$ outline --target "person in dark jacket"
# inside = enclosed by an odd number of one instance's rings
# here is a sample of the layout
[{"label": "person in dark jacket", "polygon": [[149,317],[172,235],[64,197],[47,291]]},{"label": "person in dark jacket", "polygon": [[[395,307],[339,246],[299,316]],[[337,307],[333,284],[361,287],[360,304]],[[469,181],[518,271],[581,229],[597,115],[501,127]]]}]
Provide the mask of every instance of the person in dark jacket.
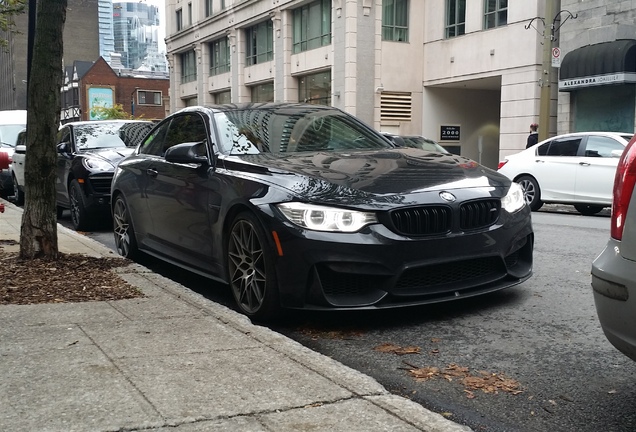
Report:
[{"label": "person in dark jacket", "polygon": [[526,148],[528,148],[538,143],[538,133],[537,131],[538,129],[538,124],[533,122],[530,126],[530,133],[527,139],[527,143]]}]

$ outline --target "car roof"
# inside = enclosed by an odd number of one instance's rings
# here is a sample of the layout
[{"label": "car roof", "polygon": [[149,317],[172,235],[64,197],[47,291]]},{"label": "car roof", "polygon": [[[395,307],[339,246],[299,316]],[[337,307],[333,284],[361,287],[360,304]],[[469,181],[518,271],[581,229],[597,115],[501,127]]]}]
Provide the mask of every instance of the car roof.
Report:
[{"label": "car roof", "polygon": [[301,103],[275,102],[257,103],[249,102],[251,103],[242,103],[215,105],[205,105],[186,107],[179,110],[178,113],[193,111],[209,110],[213,112],[226,112],[246,110],[267,110],[271,111],[288,110],[301,112],[304,111],[338,110],[340,109],[330,106],[313,104]]},{"label": "car roof", "polygon": [[621,132],[595,131],[589,131],[585,132],[578,132],[568,133],[550,137],[522,151],[527,151],[532,149],[536,149],[540,145],[553,140],[558,139],[574,137],[593,136],[602,136],[625,140],[627,142],[634,135],[633,133]]},{"label": "car roof", "polygon": [[96,124],[113,123],[153,123],[149,120],[138,120],[116,119],[110,119],[106,120],[98,120],[80,121],[70,122],[60,125],[60,127],[67,126],[92,125]]}]

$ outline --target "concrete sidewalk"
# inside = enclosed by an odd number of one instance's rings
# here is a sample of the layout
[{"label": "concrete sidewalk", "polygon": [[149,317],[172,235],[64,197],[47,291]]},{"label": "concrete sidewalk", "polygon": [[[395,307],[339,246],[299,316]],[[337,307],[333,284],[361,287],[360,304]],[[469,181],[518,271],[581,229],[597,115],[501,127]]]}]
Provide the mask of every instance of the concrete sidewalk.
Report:
[{"label": "concrete sidewalk", "polygon": [[[408,400],[391,394],[373,379],[263,327],[252,325],[248,319],[138,265],[132,265],[116,270],[126,281],[142,290],[146,298],[101,302],[0,306],[0,431],[130,431],[143,430],[187,432],[204,431],[470,431],[467,427],[459,425]],[[95,256],[116,256],[114,252],[87,237],[58,225],[59,251],[66,253],[80,253]],[[6,211],[0,214],[0,248],[17,251],[22,209],[4,201]]]}]

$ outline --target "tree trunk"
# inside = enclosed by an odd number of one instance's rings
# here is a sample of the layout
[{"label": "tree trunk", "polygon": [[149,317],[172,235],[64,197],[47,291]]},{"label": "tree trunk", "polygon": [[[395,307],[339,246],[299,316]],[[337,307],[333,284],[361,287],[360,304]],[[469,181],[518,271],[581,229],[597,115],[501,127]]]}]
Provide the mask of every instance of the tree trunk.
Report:
[{"label": "tree trunk", "polygon": [[25,163],[25,204],[22,219],[20,241],[20,257],[26,259],[41,257],[49,259],[58,259],[58,254],[55,181],[57,161],[56,140],[60,119],[60,94],[63,78],[63,30],[66,17],[67,0],[38,0],[31,70],[28,82],[27,112],[27,147]]}]

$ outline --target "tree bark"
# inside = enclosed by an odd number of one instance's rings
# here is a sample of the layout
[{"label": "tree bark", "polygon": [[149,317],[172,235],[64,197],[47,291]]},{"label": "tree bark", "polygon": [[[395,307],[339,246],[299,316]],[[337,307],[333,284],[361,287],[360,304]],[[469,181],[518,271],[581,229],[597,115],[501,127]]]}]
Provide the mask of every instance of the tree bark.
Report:
[{"label": "tree bark", "polygon": [[27,259],[42,257],[49,259],[58,259],[58,253],[55,182],[57,161],[56,139],[60,121],[60,93],[63,82],[63,30],[66,17],[67,0],[37,0],[37,7],[31,71],[28,83],[27,112],[27,148],[25,162],[25,204],[22,219],[20,241],[20,258]]}]

